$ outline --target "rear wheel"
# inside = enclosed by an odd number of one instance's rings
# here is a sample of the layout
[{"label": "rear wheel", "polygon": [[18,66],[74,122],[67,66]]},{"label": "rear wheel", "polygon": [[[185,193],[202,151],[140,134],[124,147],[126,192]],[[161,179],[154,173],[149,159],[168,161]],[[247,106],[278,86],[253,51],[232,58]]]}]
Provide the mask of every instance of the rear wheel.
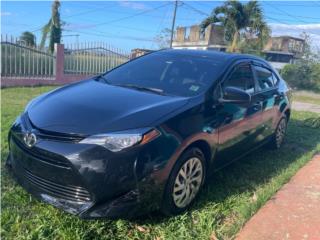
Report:
[{"label": "rear wheel", "polygon": [[284,140],[286,132],[287,126],[287,121],[286,117],[283,117],[279,122],[276,129],[274,134],[271,139],[270,144],[271,148],[275,149],[279,149],[281,146]]},{"label": "rear wheel", "polygon": [[178,214],[182,212],[188,208],[194,201],[198,194],[203,184],[205,177],[205,159],[203,154],[200,149],[196,148],[192,148],[183,153],[174,167],[170,176],[168,182],[165,192],[164,199],[161,210],[167,215],[173,215]]}]

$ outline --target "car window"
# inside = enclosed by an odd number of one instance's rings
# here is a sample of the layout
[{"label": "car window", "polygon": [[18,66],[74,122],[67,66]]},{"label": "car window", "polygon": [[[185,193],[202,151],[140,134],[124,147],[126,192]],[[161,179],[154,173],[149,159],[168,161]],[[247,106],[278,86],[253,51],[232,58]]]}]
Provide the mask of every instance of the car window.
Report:
[{"label": "car window", "polygon": [[103,78],[110,84],[121,86],[133,86],[141,88],[147,88],[159,91],[164,94],[179,96],[193,96],[201,93],[208,89],[219,75],[220,72],[223,67],[223,61],[220,61],[208,58],[204,56],[197,56],[177,54],[173,53],[157,52],[139,58],[129,62],[105,74]]},{"label": "car window", "polygon": [[227,87],[236,87],[246,91],[247,93],[252,94],[255,92],[255,85],[253,76],[251,68],[249,64],[244,64],[246,65],[241,65],[237,66],[229,77],[224,81],[222,85],[222,89],[224,89]]},{"label": "car window", "polygon": [[277,83],[277,79],[273,73],[268,69],[263,67],[257,66],[253,66],[254,69],[256,74],[258,85],[258,90],[265,90],[275,87],[273,86]]},{"label": "car window", "polygon": [[279,80],[276,74],[272,72],[273,78],[273,85],[276,86],[277,85]]}]

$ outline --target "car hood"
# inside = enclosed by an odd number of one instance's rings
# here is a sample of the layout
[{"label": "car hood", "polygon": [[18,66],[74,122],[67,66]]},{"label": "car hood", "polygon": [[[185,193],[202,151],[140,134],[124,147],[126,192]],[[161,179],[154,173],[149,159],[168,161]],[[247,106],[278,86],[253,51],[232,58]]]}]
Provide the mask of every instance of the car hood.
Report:
[{"label": "car hood", "polygon": [[114,86],[93,80],[89,80],[66,86],[45,94],[38,98],[28,106],[27,111],[30,120],[35,127],[44,130],[55,132],[73,134],[88,135],[140,128],[148,127],[152,127],[151,124],[165,115],[182,107],[188,102],[188,98],[163,95]]}]

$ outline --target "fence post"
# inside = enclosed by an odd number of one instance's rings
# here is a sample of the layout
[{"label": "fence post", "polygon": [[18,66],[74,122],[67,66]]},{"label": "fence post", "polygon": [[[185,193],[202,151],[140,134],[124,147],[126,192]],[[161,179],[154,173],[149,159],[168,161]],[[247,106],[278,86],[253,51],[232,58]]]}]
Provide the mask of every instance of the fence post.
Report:
[{"label": "fence post", "polygon": [[55,81],[63,82],[64,80],[64,45],[62,44],[58,44],[56,42],[54,46],[56,59],[55,66]]}]

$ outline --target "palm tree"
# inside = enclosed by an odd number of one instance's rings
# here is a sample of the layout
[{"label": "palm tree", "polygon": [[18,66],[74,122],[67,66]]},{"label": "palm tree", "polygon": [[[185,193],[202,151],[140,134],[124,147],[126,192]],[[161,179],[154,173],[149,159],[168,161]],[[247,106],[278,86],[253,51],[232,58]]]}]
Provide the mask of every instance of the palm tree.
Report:
[{"label": "palm tree", "polygon": [[253,0],[246,3],[242,3],[236,0],[230,0],[225,2],[222,6],[216,8],[212,11],[211,15],[202,22],[201,26],[203,30],[209,25],[213,23],[223,25],[225,29],[226,37],[231,43],[228,51],[235,52],[242,36],[247,39],[257,37],[259,41],[258,45],[261,51],[263,47],[270,34],[270,30],[267,24],[264,20],[263,12],[261,6],[257,1]]},{"label": "palm tree", "polygon": [[50,52],[54,52],[54,43],[61,43],[62,23],[60,19],[60,4],[59,0],[54,0],[53,4],[52,5],[51,18],[50,18],[48,23],[42,28],[42,38],[40,46],[43,49],[48,35],[49,33],[49,48]]},{"label": "palm tree", "polygon": [[26,45],[29,46],[34,47],[36,45],[35,36],[34,34],[28,31],[26,31],[22,33],[19,39],[22,42]]}]

